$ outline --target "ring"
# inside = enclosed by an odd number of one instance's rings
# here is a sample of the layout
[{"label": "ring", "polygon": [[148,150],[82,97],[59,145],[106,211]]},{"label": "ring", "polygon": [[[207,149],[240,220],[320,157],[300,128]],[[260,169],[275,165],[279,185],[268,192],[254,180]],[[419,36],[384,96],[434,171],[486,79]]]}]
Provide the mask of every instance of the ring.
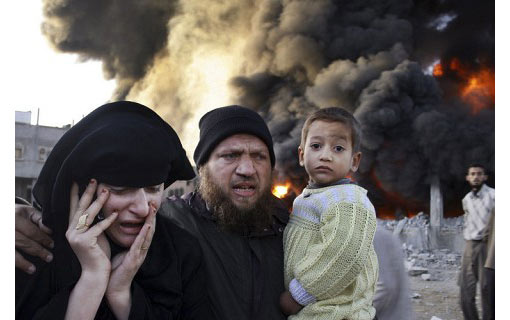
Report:
[{"label": "ring", "polygon": [[149,248],[149,246],[145,247],[141,247],[141,250],[148,250]]},{"label": "ring", "polygon": [[88,217],[88,214],[84,214],[86,215],[81,215],[75,228],[76,230],[80,230],[88,228],[89,226],[86,221]]}]

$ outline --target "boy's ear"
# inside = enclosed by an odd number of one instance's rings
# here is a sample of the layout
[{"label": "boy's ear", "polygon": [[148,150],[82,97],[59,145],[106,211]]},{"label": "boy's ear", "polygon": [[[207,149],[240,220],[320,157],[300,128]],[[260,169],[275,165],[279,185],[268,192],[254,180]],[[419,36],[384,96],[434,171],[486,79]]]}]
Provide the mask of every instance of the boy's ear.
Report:
[{"label": "boy's ear", "polygon": [[300,166],[304,167],[304,152],[300,145],[298,148],[298,152],[299,162]]},{"label": "boy's ear", "polygon": [[357,152],[353,154],[351,161],[351,166],[350,171],[354,173],[355,172],[358,170],[361,159],[362,154],[361,152]]}]

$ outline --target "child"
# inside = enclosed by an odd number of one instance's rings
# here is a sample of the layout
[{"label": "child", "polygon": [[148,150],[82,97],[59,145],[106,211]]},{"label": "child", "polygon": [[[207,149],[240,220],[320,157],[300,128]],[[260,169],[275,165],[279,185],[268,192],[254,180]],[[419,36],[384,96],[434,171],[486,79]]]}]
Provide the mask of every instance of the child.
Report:
[{"label": "child", "polygon": [[284,233],[284,259],[285,285],[289,290],[282,294],[280,303],[285,314],[294,314],[288,319],[351,319],[372,320],[376,316],[372,301],[378,276],[378,260],[372,244],[376,228],[376,219],[374,207],[366,196],[366,190],[352,183],[348,177],[357,170],[361,159],[360,144],[361,128],[353,115],[343,109],[332,107],[318,110],[308,117],[302,130],[301,144],[298,149],[300,166],[304,166],[309,176],[309,184],[295,200],[293,204],[293,211]]}]

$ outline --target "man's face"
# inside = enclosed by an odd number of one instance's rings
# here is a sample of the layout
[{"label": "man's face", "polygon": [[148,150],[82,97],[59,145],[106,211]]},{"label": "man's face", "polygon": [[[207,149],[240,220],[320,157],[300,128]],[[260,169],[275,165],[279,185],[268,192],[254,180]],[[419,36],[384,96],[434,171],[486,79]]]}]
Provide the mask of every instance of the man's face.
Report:
[{"label": "man's face", "polygon": [[477,167],[473,167],[469,168],[468,173],[466,176],[466,180],[470,185],[473,188],[480,188],[487,179],[487,175],[485,173],[483,168]]},{"label": "man's face", "polygon": [[243,210],[249,210],[253,208],[261,197],[270,190],[271,180],[271,166],[269,150],[264,142],[256,136],[248,134],[237,134],[227,138],[218,144],[211,154],[205,166],[209,173],[212,181],[237,208]]}]

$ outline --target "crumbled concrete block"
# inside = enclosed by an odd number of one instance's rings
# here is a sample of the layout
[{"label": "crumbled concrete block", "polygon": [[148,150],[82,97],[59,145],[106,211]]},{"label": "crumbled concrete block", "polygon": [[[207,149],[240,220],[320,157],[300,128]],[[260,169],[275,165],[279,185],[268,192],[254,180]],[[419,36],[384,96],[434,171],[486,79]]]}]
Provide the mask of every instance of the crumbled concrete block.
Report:
[{"label": "crumbled concrete block", "polygon": [[420,267],[417,267],[415,266],[410,269],[409,268],[408,274],[411,276],[417,276],[426,273],[428,273],[428,269]]},{"label": "crumbled concrete block", "polygon": [[414,292],[411,296],[412,299],[420,299],[421,297],[421,295],[420,294],[415,292],[415,294]]},{"label": "crumbled concrete block", "polygon": [[421,274],[421,278],[426,281],[430,281],[431,279],[431,274],[427,273],[423,273],[425,274]]}]

